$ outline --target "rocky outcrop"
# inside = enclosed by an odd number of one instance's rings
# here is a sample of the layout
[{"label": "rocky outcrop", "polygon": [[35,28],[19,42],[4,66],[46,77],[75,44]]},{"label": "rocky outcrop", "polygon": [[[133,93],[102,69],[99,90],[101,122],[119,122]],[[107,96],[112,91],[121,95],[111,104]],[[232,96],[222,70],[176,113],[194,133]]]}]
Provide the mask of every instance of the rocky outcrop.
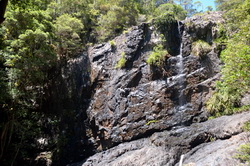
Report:
[{"label": "rocky outcrop", "polygon": [[249,92],[245,93],[246,94],[242,97],[241,101],[241,104],[242,106],[246,106],[250,105],[250,92]]},{"label": "rocky outcrop", "polygon": [[240,161],[234,158],[237,153],[237,149],[240,144],[246,143],[246,138],[249,137],[249,133],[243,133],[241,128],[244,123],[250,120],[250,111],[236,115],[230,116],[225,116],[215,119],[200,123],[196,123],[186,127],[178,127],[174,128],[170,131],[158,132],[149,137],[126,143],[121,144],[115,147],[95,155],[80,163],[74,164],[70,166],[119,166],[117,165],[130,166],[134,165],[147,166],[151,165],[164,166],[179,165],[180,156],[184,155],[183,165],[188,164],[194,166],[226,165],[231,166],[236,165],[240,165]]},{"label": "rocky outcrop", "polygon": [[[203,107],[205,102],[209,96],[214,80],[218,79],[219,66],[220,61],[216,52],[216,47],[212,44],[213,50],[202,58],[191,55],[190,45],[194,42],[201,31],[203,34],[212,33],[215,23],[212,19],[209,23],[194,24],[194,27],[199,26],[199,31],[190,33],[185,21],[180,26],[182,27],[175,26],[177,35],[183,43],[183,47],[177,46],[185,52],[181,60],[179,56],[172,56],[166,59],[164,66],[154,71],[146,62],[152,48],[160,43],[160,34],[151,26],[145,23],[131,28],[129,32],[114,39],[115,46],[109,43],[100,44],[89,49],[88,54],[90,58],[91,68],[91,77],[94,87],[94,93],[89,107],[87,113],[92,126],[89,132],[92,142],[98,151],[104,150],[125,141],[129,141],[148,136],[157,131],[167,130],[176,126],[189,125],[194,122],[206,121],[207,117]],[[116,68],[116,65],[121,58],[121,54],[125,54],[126,63],[124,69]],[[183,64],[182,72],[178,66],[181,63]],[[180,104],[180,98],[185,99],[184,103]],[[179,82],[182,78],[182,83]]]},{"label": "rocky outcrop", "polygon": [[[243,143],[242,138],[246,133],[240,134],[242,124],[249,120],[249,112],[229,117],[224,117],[207,121],[208,115],[204,106],[213,91],[215,81],[219,79],[220,64],[219,55],[222,47],[212,42],[219,36],[218,30],[219,24],[223,22],[222,13],[214,12],[203,16],[196,16],[181,22],[174,22],[170,27],[176,28],[170,32],[178,33],[164,36],[178,37],[169,41],[176,41],[174,48],[179,48],[179,52],[166,57],[162,67],[149,66],[146,61],[154,46],[161,44],[161,36],[157,30],[147,22],[140,25],[132,27],[128,32],[117,37],[111,42],[100,44],[89,48],[88,52],[90,71],[90,76],[92,85],[88,91],[91,96],[86,108],[86,113],[88,124],[85,132],[86,136],[83,142],[86,152],[88,147],[97,154],[76,165],[158,165],[167,165],[171,166],[177,164],[184,153],[184,163],[196,163],[200,165],[214,161],[222,164],[224,159],[233,162],[234,159],[230,158],[231,154],[236,146]],[[211,50],[200,57],[192,55],[192,43],[198,40],[202,40],[210,44]],[[227,146],[228,153],[226,152],[218,158],[218,154],[223,146]],[[125,60],[124,66],[116,66],[120,59]]]}]

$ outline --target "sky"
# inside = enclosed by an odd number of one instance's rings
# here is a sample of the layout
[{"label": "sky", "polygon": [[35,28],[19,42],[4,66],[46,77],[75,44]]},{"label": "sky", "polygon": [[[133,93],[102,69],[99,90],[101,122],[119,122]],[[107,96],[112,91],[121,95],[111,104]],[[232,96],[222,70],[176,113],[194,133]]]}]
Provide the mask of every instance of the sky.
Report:
[{"label": "sky", "polygon": [[[214,3],[214,0],[199,0],[203,5],[205,10],[207,6],[212,6],[215,11],[215,3]],[[194,3],[196,0],[193,0]],[[197,0],[198,1],[198,0]]]}]

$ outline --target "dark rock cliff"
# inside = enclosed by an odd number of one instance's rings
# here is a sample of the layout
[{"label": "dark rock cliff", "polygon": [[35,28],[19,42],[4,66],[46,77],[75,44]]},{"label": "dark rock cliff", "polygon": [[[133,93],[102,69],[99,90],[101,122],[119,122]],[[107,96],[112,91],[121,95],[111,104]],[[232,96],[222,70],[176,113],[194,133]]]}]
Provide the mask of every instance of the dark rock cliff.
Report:
[{"label": "dark rock cliff", "polygon": [[[115,44],[111,42],[96,45],[88,49],[89,64],[85,64],[89,70],[85,74],[90,82],[87,87],[83,88],[85,95],[79,98],[85,101],[78,115],[84,114],[82,125],[79,118],[74,126],[75,130],[72,135],[81,133],[79,137],[73,139],[75,147],[70,150],[68,155],[82,155],[83,160],[90,153],[98,153],[83,162],[74,165],[150,165],[174,165],[178,163],[181,155],[185,154],[187,163],[198,162],[197,158],[203,158],[202,162],[210,159],[198,155],[199,148],[216,147],[219,140],[231,139],[231,135],[236,135],[241,132],[240,125],[248,120],[245,114],[240,115],[234,124],[232,118],[223,117],[219,120],[207,121],[208,115],[204,106],[213,91],[215,82],[219,77],[220,65],[219,54],[222,48],[213,42],[218,36],[218,25],[223,22],[222,15],[219,11],[202,16],[196,16],[181,22],[176,22],[169,26],[175,28],[166,34],[171,38],[166,38],[167,43],[165,45],[172,55],[166,58],[162,67],[149,66],[146,61],[154,46],[161,44],[161,36],[151,24],[145,23],[132,27],[128,32],[117,37],[113,40]],[[211,49],[200,57],[193,55],[192,50],[192,43],[202,40],[210,44]],[[117,62],[125,55],[125,67],[117,69]],[[72,151],[80,152],[74,154]],[[79,125],[84,126],[84,130]],[[221,128],[225,126],[225,131]]]},{"label": "dark rock cliff", "polygon": [[[200,28],[195,35],[196,30],[189,33],[191,28],[186,26],[185,22],[179,25],[182,31],[178,31],[178,26],[174,26],[177,30],[180,34],[174,35],[180,38],[184,45],[180,48],[180,42],[176,42],[178,48],[183,50],[183,58],[173,55],[166,60],[163,68],[154,71],[146,62],[152,47],[160,43],[160,36],[154,28],[148,24],[144,23],[138,26],[132,27],[129,32],[114,39],[115,46],[112,46],[108,43],[98,45],[90,48],[88,54],[90,58],[92,80],[96,87],[89,107],[87,113],[92,125],[91,137],[94,144],[98,150],[104,150],[125,141],[129,141],[140,138],[149,136],[157,131],[168,130],[176,126],[189,125],[194,122],[199,122],[207,119],[203,106],[211,90],[213,82],[218,78],[219,66],[220,62],[217,53],[216,46],[211,43],[214,38],[213,29],[217,24],[214,20],[202,21],[203,25],[198,24],[194,28]],[[203,39],[204,35],[210,36],[206,38],[211,44],[212,50],[202,58],[195,56],[191,54],[191,43],[199,39]],[[126,67],[122,69],[118,69],[115,67],[121,56],[124,51],[126,60]],[[179,71],[178,63],[183,63],[183,71]],[[185,99],[184,103],[180,104],[181,97]],[[182,85],[180,85],[180,80],[183,80]],[[199,38],[201,32],[203,35]]]}]

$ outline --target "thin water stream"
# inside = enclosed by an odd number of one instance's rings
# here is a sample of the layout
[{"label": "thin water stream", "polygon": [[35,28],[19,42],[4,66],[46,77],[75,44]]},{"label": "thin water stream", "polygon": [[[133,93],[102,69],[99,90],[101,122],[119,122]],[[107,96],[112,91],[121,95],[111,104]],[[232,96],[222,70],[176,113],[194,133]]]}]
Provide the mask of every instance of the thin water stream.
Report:
[{"label": "thin water stream", "polygon": [[179,90],[179,106],[180,108],[184,106],[186,103],[186,98],[184,93],[185,85],[185,76],[184,71],[183,50],[182,33],[180,28],[180,24],[178,20],[178,30],[180,37],[181,42],[180,47],[179,55],[177,55],[178,62],[177,65],[179,80],[178,78]]}]

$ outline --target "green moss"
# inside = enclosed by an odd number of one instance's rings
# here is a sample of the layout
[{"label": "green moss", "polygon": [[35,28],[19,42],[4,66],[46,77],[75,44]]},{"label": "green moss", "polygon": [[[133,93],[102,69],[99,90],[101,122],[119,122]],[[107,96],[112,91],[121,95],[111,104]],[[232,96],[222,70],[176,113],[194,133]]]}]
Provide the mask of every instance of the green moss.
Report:
[{"label": "green moss", "polygon": [[113,40],[111,40],[110,42],[109,40],[109,45],[110,43],[111,47],[115,47],[116,45],[115,41]]},{"label": "green moss", "polygon": [[156,66],[159,67],[163,66],[164,63],[167,56],[169,56],[168,52],[167,51],[166,49],[165,51],[162,45],[157,45],[159,46],[155,46],[152,53],[149,56],[146,62],[148,62],[146,63],[152,66]]},{"label": "green moss", "polygon": [[196,56],[198,56],[202,58],[203,57],[212,50],[212,47],[206,42],[202,40],[199,40],[193,43],[192,44],[192,51],[191,53]]},{"label": "green moss", "polygon": [[152,123],[157,123],[159,121],[157,120],[151,120],[147,122],[146,125],[150,125]]},{"label": "green moss", "polygon": [[125,52],[122,52],[121,54],[121,58],[118,62],[115,67],[116,69],[119,68],[124,68],[126,64]]}]

